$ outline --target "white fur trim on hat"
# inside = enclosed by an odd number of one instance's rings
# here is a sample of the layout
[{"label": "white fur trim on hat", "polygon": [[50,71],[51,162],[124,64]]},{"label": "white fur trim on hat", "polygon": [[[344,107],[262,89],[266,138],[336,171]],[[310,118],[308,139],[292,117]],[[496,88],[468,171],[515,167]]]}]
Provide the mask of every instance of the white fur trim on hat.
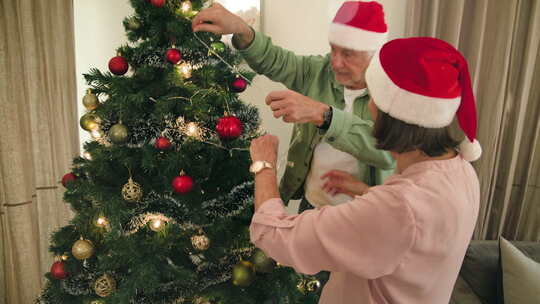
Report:
[{"label": "white fur trim on hat", "polygon": [[366,71],[366,80],[368,88],[374,102],[380,110],[388,114],[393,117],[408,123],[428,128],[440,128],[450,125],[460,105],[461,97],[451,98],[438,98],[425,96],[410,92],[399,87],[391,80],[382,67],[379,58],[378,51],[372,58],[369,66]]},{"label": "white fur trim on hat", "polygon": [[387,33],[380,33],[366,30],[338,23],[331,23],[329,31],[329,42],[344,48],[360,51],[374,51],[379,49],[387,40]]}]

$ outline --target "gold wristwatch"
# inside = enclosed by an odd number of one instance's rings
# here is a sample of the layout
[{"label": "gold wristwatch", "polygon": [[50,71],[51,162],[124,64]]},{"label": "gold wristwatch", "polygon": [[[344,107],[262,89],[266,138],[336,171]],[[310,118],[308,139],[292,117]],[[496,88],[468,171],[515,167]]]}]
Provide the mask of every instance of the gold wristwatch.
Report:
[{"label": "gold wristwatch", "polygon": [[265,169],[273,169],[274,167],[272,164],[266,161],[259,160],[252,163],[249,169],[250,172],[254,174],[256,174],[260,172]]}]

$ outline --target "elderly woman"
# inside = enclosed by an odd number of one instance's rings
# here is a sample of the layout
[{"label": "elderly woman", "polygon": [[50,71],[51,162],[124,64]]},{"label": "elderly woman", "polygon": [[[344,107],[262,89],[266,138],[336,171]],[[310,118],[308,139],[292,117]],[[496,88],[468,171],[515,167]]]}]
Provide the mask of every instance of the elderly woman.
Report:
[{"label": "elderly woman", "polygon": [[[276,137],[266,134],[251,143],[252,170],[255,174],[255,212],[250,229],[252,242],[281,264],[293,267],[300,273],[313,274],[323,270],[331,272],[330,279],[323,291],[320,303],[387,303],[444,304],[448,302],[476,222],[479,206],[479,185],[477,175],[469,162],[478,158],[481,150],[476,139],[476,108],[466,61],[456,49],[442,40],[424,37],[393,40],[384,45],[372,60],[366,74],[367,83],[372,97],[369,105],[370,113],[375,121],[374,134],[379,149],[389,150],[397,162],[396,172],[382,185],[369,188],[361,183],[335,182],[336,174],[330,174],[334,181],[329,187],[344,186],[333,191],[348,191],[352,194],[364,193],[346,204],[325,207],[293,216],[286,213],[278,192],[275,167],[278,142]],[[450,135],[447,128],[455,115],[467,137],[459,147]]]}]

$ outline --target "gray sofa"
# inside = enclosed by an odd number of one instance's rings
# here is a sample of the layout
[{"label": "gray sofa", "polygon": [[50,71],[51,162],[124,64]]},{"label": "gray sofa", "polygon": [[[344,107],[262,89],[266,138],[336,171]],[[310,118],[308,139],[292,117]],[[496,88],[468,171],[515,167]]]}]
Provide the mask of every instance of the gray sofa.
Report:
[{"label": "gray sofa", "polygon": [[[499,241],[472,241],[468,249],[457,281],[451,299],[450,304],[500,304],[504,303],[503,298],[501,272],[499,257]],[[511,243],[535,261],[540,262],[540,243],[532,242],[513,242]]]}]

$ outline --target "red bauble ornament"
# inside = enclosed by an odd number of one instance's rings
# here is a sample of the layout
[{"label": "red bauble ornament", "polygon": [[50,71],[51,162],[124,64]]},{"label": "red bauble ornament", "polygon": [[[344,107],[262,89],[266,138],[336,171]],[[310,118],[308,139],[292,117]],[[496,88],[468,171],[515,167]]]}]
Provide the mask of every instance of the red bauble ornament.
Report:
[{"label": "red bauble ornament", "polygon": [[154,6],[160,8],[158,7],[163,7],[165,3],[165,0],[151,0],[150,3]]},{"label": "red bauble ornament", "polygon": [[241,121],[237,117],[233,116],[228,116],[226,115],[218,120],[215,128],[221,139],[234,139],[238,137],[242,134],[243,130],[243,125]]},{"label": "red bauble ornament", "polygon": [[166,57],[167,61],[173,64],[177,64],[182,58],[182,54],[181,53],[178,49],[174,48],[170,48],[172,49],[168,49],[166,53]]},{"label": "red bauble ornament", "polygon": [[231,90],[237,93],[240,93],[246,90],[248,84],[246,80],[240,77],[236,77],[231,83],[230,88],[231,86]]},{"label": "red bauble ornament", "polygon": [[128,70],[129,66],[127,61],[124,57],[120,56],[115,56],[117,57],[114,57],[110,60],[108,65],[109,69],[113,74],[118,75],[124,75]]},{"label": "red bauble ornament", "polygon": [[55,261],[51,267],[50,272],[52,277],[56,279],[61,280],[67,278],[68,274],[65,270],[65,263],[62,261]]},{"label": "red bauble ornament", "polygon": [[180,194],[185,194],[189,193],[192,189],[194,184],[193,179],[189,176],[185,175],[181,175],[176,177],[175,177],[172,182],[172,187],[174,192]]},{"label": "red bauble ornament", "polygon": [[171,148],[172,144],[170,140],[164,137],[159,137],[158,139],[157,137],[155,144],[155,148],[161,150],[167,150]]},{"label": "red bauble ornament", "polygon": [[62,178],[61,182],[63,186],[67,188],[70,183],[74,182],[77,178],[75,174],[71,173],[66,173]]}]

